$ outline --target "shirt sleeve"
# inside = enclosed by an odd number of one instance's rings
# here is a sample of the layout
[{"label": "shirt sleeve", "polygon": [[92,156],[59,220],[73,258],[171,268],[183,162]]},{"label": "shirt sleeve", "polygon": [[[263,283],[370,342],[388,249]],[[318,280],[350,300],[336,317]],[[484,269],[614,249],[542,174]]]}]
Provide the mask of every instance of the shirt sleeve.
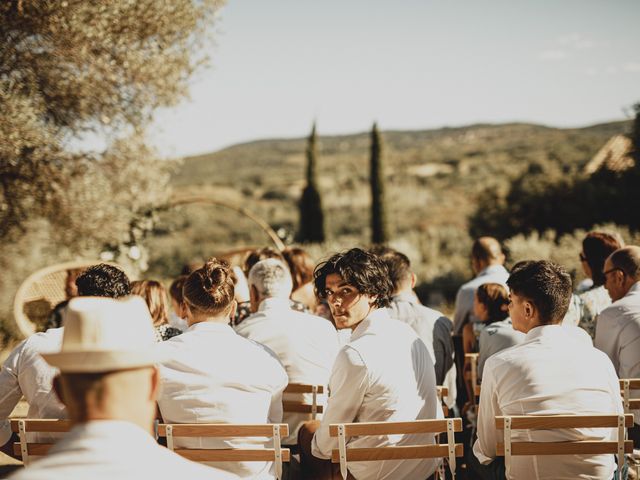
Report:
[{"label": "shirt sleeve", "polygon": [[7,358],[0,371],[0,445],[6,444],[10,439],[12,434],[8,418],[22,397],[22,392],[18,381],[19,365],[23,349],[26,341],[23,341]]},{"label": "shirt sleeve", "polygon": [[435,368],[437,385],[443,385],[444,379],[447,373],[454,363],[453,352],[453,343],[451,335],[452,329],[452,323],[447,317],[440,317],[436,322],[434,327],[433,344],[435,360]]},{"label": "shirt sleeve", "polygon": [[326,459],[331,458],[331,450],[337,447],[337,438],[331,438],[329,434],[329,425],[337,423],[352,423],[357,416],[369,386],[368,371],[360,355],[353,348],[345,347],[339,352],[334,365],[329,382],[329,397],[326,412],[323,417],[321,424],[314,436],[312,443],[312,454],[317,457]]},{"label": "shirt sleeve", "polygon": [[478,415],[477,427],[478,437],[473,447],[473,452],[481,464],[489,464],[496,458],[496,449],[497,433],[495,425],[495,417],[501,414],[497,399],[494,369],[495,363],[489,360],[485,373],[480,397]]}]

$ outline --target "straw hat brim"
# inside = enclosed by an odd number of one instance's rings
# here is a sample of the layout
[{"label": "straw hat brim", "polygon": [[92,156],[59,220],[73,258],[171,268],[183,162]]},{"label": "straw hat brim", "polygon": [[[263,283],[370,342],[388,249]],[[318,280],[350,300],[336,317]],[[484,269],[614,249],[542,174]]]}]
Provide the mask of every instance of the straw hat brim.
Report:
[{"label": "straw hat brim", "polygon": [[96,373],[145,367],[154,365],[162,362],[165,358],[160,353],[157,348],[147,348],[136,351],[69,351],[57,353],[42,354],[42,357],[51,365],[60,369],[61,372],[74,373]]}]

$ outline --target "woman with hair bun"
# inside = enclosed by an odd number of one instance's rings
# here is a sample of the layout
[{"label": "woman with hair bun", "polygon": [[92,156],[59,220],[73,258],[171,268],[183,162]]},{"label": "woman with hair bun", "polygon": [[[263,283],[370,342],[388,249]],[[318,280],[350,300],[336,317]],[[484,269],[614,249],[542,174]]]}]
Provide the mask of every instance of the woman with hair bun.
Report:
[{"label": "woman with hair bun", "polygon": [[[226,261],[213,258],[186,278],[183,288],[183,300],[189,327],[186,332],[158,345],[166,359],[160,367],[162,387],[158,402],[163,421],[170,423],[219,423],[252,424],[278,423],[282,422],[282,393],[289,379],[277,358],[267,349],[236,334],[229,324],[236,308],[232,270]],[[269,443],[259,439],[243,439],[182,438],[174,440],[176,445],[203,448],[255,448]],[[272,462],[216,462],[214,466],[234,473],[241,478],[272,478]]]}]

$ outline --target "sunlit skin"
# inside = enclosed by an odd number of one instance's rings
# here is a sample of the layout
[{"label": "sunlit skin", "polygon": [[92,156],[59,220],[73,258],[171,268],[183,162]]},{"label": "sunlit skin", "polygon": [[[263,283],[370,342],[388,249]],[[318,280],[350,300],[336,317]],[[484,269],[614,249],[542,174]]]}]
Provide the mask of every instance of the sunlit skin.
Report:
[{"label": "sunlit skin", "polygon": [[615,268],[608,257],[604,265],[603,272],[605,277],[605,281],[604,285],[610,296],[613,302],[623,298],[628,289],[625,283],[625,275],[623,271]]},{"label": "sunlit skin", "polygon": [[328,274],[325,280],[325,295],[335,322],[337,329],[353,329],[373,311],[377,308],[374,304],[377,298],[364,293],[360,293],[355,287],[349,284],[337,273]]},{"label": "sunlit skin", "polygon": [[543,324],[539,321],[538,311],[533,303],[511,291],[509,294],[510,303],[509,304],[509,314],[512,321],[513,328],[518,331],[522,332],[526,334],[532,329]]}]

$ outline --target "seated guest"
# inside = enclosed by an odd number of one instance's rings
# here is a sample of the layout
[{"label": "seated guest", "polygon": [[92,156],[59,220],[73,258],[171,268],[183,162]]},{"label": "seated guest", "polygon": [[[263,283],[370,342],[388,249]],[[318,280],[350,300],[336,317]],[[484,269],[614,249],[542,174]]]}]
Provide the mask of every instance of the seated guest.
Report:
[{"label": "seated guest", "polygon": [[[496,444],[503,436],[495,428],[495,416],[534,415],[623,414],[617,375],[610,360],[600,351],[593,347],[590,337],[581,328],[560,325],[568,307],[572,291],[571,276],[560,266],[548,261],[523,262],[514,268],[507,282],[510,289],[509,313],[515,329],[526,334],[524,342],[495,354],[487,360],[484,369],[478,416],[478,438],[469,459],[479,478],[505,478],[504,459],[496,459]],[[506,478],[519,479],[551,479],[588,478],[608,480],[613,477],[615,466],[613,455],[563,455],[559,456],[516,456],[511,459],[510,471],[506,471]],[[617,439],[617,429],[597,429],[550,430],[514,430],[512,434],[513,441],[612,440]]]},{"label": "seated guest", "polygon": [[[274,258],[286,263],[286,262],[281,252],[269,247],[264,247],[264,248],[253,250],[248,253],[243,265],[243,271],[246,278],[248,278],[249,272],[254,265],[258,262],[270,258]],[[231,324],[236,325],[240,323],[252,313],[249,300],[244,302],[239,302],[233,319]],[[308,310],[305,305],[295,300],[291,300],[291,308],[295,310],[303,312]]]},{"label": "seated guest", "polygon": [[42,354],[46,361],[61,372],[54,382],[55,391],[65,405],[74,426],[51,450],[48,455],[34,462],[11,478],[18,480],[58,479],[62,480],[86,478],[97,479],[185,478],[194,479],[229,479],[237,477],[228,473],[191,462],[157,444],[152,435],[156,405],[155,400],[159,385],[158,371],[153,365],[161,359],[153,348],[154,335],[148,309],[140,298],[132,297],[123,301],[104,298],[77,298],[71,300],[65,312],[65,328],[60,353]]},{"label": "seated guest", "polygon": [[[318,297],[327,299],[338,328],[352,330],[351,341],[339,351],[329,381],[330,398],[322,422],[307,422],[300,431],[299,441],[304,479],[331,478],[333,468],[330,460],[332,449],[338,448],[337,439],[329,436],[329,424],[341,423],[381,421],[409,421],[420,419],[442,418],[442,411],[437,397],[434,365],[425,344],[408,325],[390,318],[387,308],[393,289],[386,266],[376,255],[356,248],[334,256],[317,266],[313,276]],[[424,479],[433,474],[438,464],[434,459],[388,460],[377,462],[349,462],[349,471],[353,478],[372,479]],[[434,443],[434,434],[407,434],[363,437],[352,437],[347,444],[353,447],[374,447]]]},{"label": "seated guest", "polygon": [[[290,383],[297,383],[319,385],[327,385],[331,369],[339,347],[337,333],[334,327],[325,319],[309,314],[292,310],[289,299],[292,287],[292,279],[286,265],[277,259],[267,259],[257,263],[251,268],[248,279],[250,292],[252,314],[236,327],[236,332],[245,337],[269,347],[279,358],[287,373]],[[297,431],[303,421],[310,420],[309,415],[297,413],[284,413],[284,421],[290,425],[290,436],[282,440],[285,445],[293,445],[297,443]]]},{"label": "seated guest", "polygon": [[131,294],[141,296],[145,301],[149,309],[153,323],[156,339],[158,342],[167,340],[175,335],[179,335],[182,331],[170,325],[168,321],[169,311],[167,303],[167,294],[166,290],[162,284],[153,280],[141,280],[132,282],[131,287]]},{"label": "seated guest", "polygon": [[171,311],[169,315],[169,325],[184,332],[188,327],[182,290],[186,279],[188,275],[181,275],[172,282],[169,289],[169,293],[171,302]]},{"label": "seated guest", "polygon": [[[201,268],[191,273],[185,282],[183,290],[189,326],[188,331],[156,345],[166,359],[160,367],[162,386],[157,403],[164,421],[170,423],[218,423],[251,424],[280,423],[282,419],[282,392],[289,380],[279,360],[267,348],[241,337],[228,325],[235,312],[234,290],[231,269],[226,262],[212,258]],[[249,448],[265,444],[264,439],[227,439],[177,438],[174,445],[207,448]],[[273,478],[269,472],[272,464],[265,462],[215,462],[216,467],[235,473],[242,478]]]},{"label": "seated guest", "polygon": [[511,320],[508,315],[509,295],[507,290],[503,285],[491,283],[480,285],[476,291],[474,309],[475,314],[483,323],[485,327],[480,334],[479,339],[478,372],[478,379],[482,379],[482,373],[487,359],[495,353],[523,342],[525,338],[525,334],[514,329]]},{"label": "seated guest", "polygon": [[316,264],[306,251],[298,247],[287,247],[282,253],[288,265],[293,281],[293,286],[291,296],[292,300],[300,302],[311,312],[315,312],[317,305],[317,299],[315,295],[313,284],[313,271]]},{"label": "seated guest", "polygon": [[587,234],[582,242],[582,251],[580,255],[581,264],[586,276],[592,279],[592,287],[579,295],[581,306],[579,326],[586,330],[593,339],[595,337],[596,323],[599,313],[611,304],[611,297],[604,286],[605,280],[603,273],[605,260],[616,250],[622,247],[621,241],[613,235],[607,233],[594,231]]},{"label": "seated guest", "polygon": [[397,319],[411,326],[425,344],[434,362],[437,384],[448,387],[449,393],[444,402],[451,408],[455,402],[456,394],[456,375],[453,355],[452,328],[452,322],[440,312],[431,308],[421,305],[413,289],[416,283],[416,275],[412,272],[409,258],[400,252],[387,247],[377,247],[371,250],[380,257],[387,267],[394,288],[389,308],[391,318]]},{"label": "seated guest", "polygon": [[[612,305],[603,310],[600,314],[596,325],[595,346],[607,354],[611,359],[620,379],[640,378],[640,246],[629,246],[617,250],[607,258],[604,265],[605,287],[613,301]],[[640,411],[634,410],[634,427],[629,430],[629,437],[633,439],[635,448],[640,448]],[[640,398],[640,391],[632,391],[632,398]]]},{"label": "seated guest", "polygon": [[[58,400],[52,388],[52,383],[57,371],[42,359],[41,354],[59,351],[61,347],[64,328],[47,329],[44,333],[36,333],[20,343],[7,358],[0,371],[0,444],[4,453],[13,456],[12,435],[8,418],[20,400],[24,396],[29,405],[28,418],[44,419],[48,418],[57,419],[66,417],[64,407]],[[77,292],[79,296],[92,296],[117,298],[130,294],[130,281],[122,270],[107,264],[100,264],[88,268],[76,278]],[[49,434],[39,434],[35,437],[41,441],[49,441],[54,437]]]}]

